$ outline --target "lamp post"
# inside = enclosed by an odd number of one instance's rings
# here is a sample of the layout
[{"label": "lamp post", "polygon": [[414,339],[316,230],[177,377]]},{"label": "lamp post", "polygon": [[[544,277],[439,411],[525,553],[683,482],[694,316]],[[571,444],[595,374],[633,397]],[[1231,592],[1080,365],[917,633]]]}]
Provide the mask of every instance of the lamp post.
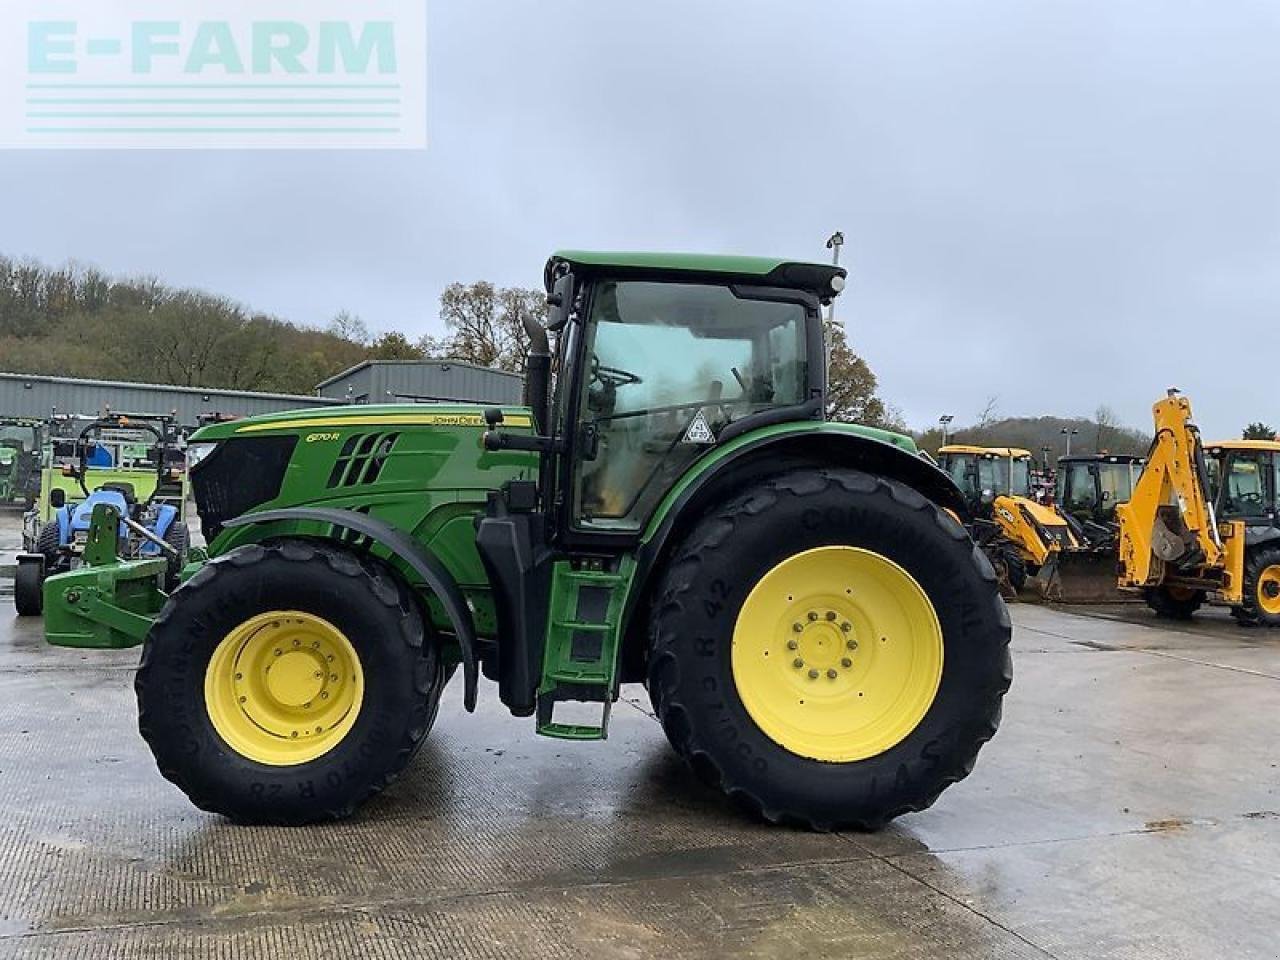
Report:
[{"label": "lamp post", "polygon": [[939,417],[939,423],[941,427],[942,435],[942,446],[946,446],[948,439],[948,429],[949,425],[954,419],[953,415],[946,414]]},{"label": "lamp post", "polygon": [[1069,457],[1071,454],[1071,438],[1079,433],[1078,429],[1063,427],[1061,433],[1066,437],[1066,442],[1065,455]]},{"label": "lamp post", "polygon": [[1045,445],[1041,447],[1043,467],[1043,470],[1046,475],[1049,473],[1049,457],[1052,447]]}]

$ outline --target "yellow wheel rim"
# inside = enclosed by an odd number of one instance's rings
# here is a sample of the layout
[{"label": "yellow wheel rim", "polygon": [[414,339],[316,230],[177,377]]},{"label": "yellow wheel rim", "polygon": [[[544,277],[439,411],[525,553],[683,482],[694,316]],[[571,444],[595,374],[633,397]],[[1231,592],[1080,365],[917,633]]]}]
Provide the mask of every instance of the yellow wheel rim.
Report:
[{"label": "yellow wheel rim", "polygon": [[1260,608],[1267,614],[1280,615],[1280,565],[1272,565],[1263,569],[1258,579],[1257,592],[1257,601]]},{"label": "yellow wheel rim", "polygon": [[259,763],[282,766],[305,763],[327,753],[349,733],[361,708],[364,682],[359,656],[345,635],[328,621],[309,613],[297,611],[272,611],[253,617],[229,632],[216,648],[206,670],[204,690],[208,713],[218,735],[236,752]]},{"label": "yellow wheel rim", "polygon": [[783,560],[764,575],[749,594],[738,615],[733,636],[732,669],[738,694],[752,719],[766,735],[793,754],[828,762],[852,762],[879,755],[904,739],[920,724],[933,702],[942,678],[943,634],[934,607],[916,580],[894,561],[862,548],[831,546],[808,550]]}]

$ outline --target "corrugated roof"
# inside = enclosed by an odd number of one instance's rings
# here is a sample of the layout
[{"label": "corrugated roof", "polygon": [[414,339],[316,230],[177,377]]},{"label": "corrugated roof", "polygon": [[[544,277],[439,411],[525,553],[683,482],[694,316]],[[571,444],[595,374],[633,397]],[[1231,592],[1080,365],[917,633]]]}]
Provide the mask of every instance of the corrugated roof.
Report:
[{"label": "corrugated roof", "polygon": [[350,377],[364,369],[377,366],[413,366],[460,367],[511,378],[522,380],[521,374],[453,359],[429,359],[425,360],[367,360],[353,366],[317,384],[316,389],[320,390],[332,384]]}]

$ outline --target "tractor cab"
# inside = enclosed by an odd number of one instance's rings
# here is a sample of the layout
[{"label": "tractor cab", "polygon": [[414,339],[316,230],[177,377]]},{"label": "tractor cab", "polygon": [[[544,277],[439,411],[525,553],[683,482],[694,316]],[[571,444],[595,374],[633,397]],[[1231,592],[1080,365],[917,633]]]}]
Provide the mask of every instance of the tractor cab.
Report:
[{"label": "tractor cab", "polygon": [[1061,511],[1081,524],[1105,525],[1115,522],[1115,511],[1117,504],[1128,502],[1145,464],[1145,459],[1137,456],[1104,454],[1059,457],[1055,489],[1055,501]]},{"label": "tractor cab", "polygon": [[1032,499],[1032,458],[1029,451],[1018,448],[1004,448],[961,445],[948,445],[939,449],[939,465],[951,476],[966,498],[975,514],[988,513],[995,498],[1011,496]]},{"label": "tractor cab", "polygon": [[1220,520],[1244,520],[1249,527],[1276,527],[1277,495],[1280,488],[1280,441],[1234,440],[1206,444],[1205,460],[1208,476],[1208,489]]}]

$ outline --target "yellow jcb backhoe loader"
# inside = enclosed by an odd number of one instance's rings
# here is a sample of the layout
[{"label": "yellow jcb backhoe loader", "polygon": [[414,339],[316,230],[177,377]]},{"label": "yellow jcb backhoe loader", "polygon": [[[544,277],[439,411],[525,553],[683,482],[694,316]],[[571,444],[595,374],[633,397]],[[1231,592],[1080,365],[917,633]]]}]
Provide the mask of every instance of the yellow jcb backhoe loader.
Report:
[{"label": "yellow jcb backhoe loader", "polygon": [[1056,555],[1062,550],[1077,550],[1082,547],[1056,506],[1037,503],[1031,496],[1031,452],[1020,448],[949,445],[939,449],[939,464],[958,484],[976,520],[970,533],[988,555],[1001,578],[1014,593],[1020,590],[1029,578],[1035,578],[1042,594],[1049,588],[1043,575],[1054,568]]},{"label": "yellow jcb backhoe loader", "polygon": [[1153,407],[1155,436],[1146,467],[1128,503],[1118,505],[1119,535],[1119,585],[1122,590],[1138,591],[1157,615],[1187,619],[1205,602],[1229,605],[1237,620],[1248,625],[1280,626],[1280,528],[1277,524],[1276,495],[1280,443],[1273,441],[1226,441],[1205,447],[1193,421],[1190,400],[1173,390]]}]

